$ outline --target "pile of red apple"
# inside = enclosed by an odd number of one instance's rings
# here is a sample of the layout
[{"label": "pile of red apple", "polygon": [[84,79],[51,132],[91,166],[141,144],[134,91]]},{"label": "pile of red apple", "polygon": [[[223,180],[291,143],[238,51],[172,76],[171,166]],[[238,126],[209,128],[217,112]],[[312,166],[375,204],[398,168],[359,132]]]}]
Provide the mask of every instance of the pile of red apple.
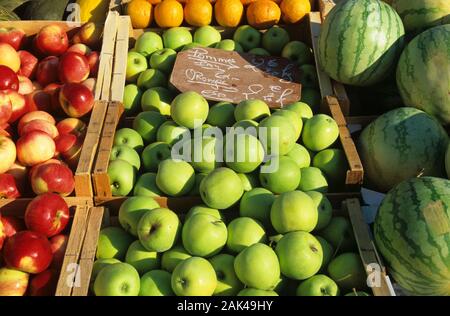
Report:
[{"label": "pile of red apple", "polygon": [[46,193],[35,198],[28,204],[23,220],[14,216],[0,216],[0,296],[22,296],[26,294],[33,296],[47,296],[54,295],[68,240],[68,236],[62,233],[65,229],[69,221],[69,207],[62,197],[54,193]]},{"label": "pile of red apple", "polygon": [[92,25],[85,24],[71,39],[62,27],[56,24],[51,24],[44,27],[33,37],[27,37],[24,31],[17,29],[0,29],[0,198],[16,198],[27,195],[31,188],[35,195],[53,191],[67,197],[74,189],[73,171],[77,165],[86,131],[86,124],[82,118],[90,112],[94,104],[94,91],[99,64],[99,54],[87,45],[94,45]]}]

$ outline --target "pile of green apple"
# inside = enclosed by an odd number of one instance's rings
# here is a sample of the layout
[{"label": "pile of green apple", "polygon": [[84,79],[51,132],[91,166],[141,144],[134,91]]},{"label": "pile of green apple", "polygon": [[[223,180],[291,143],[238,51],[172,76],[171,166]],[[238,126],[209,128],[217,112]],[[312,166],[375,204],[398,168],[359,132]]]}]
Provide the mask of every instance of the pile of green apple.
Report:
[{"label": "pile of green apple", "polygon": [[358,253],[351,225],[347,218],[333,215],[331,204],[324,194],[314,191],[305,192],[293,191],[276,196],[265,188],[255,188],[244,194],[235,210],[221,210],[204,205],[193,206],[186,214],[180,215],[167,208],[161,208],[154,199],[147,197],[130,197],[123,202],[118,212],[119,226],[106,227],[100,231],[96,256],[91,277],[91,291],[97,296],[167,296],[171,295],[186,296],[265,296],[288,295],[310,296],[367,295],[366,273]]}]

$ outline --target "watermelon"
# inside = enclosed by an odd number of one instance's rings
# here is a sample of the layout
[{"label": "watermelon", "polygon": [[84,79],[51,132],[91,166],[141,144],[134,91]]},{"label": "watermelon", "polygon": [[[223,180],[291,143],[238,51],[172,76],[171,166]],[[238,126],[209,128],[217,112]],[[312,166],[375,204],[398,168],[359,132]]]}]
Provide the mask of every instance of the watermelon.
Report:
[{"label": "watermelon", "polygon": [[444,161],[448,142],[448,137],[444,129],[433,117],[418,109],[407,107],[402,107],[390,111],[380,116],[366,127],[362,132],[358,141],[358,147],[365,173],[366,186],[381,192],[387,192],[400,182],[419,175],[444,177],[445,173]]},{"label": "watermelon", "polygon": [[403,22],[406,32],[417,32],[431,27],[450,23],[450,0],[394,0],[390,3],[400,16]]},{"label": "watermelon", "polygon": [[401,183],[388,193],[381,204],[374,223],[374,237],[377,248],[384,258],[387,265],[388,271],[399,285],[412,295],[450,295],[450,180],[431,177],[411,178]]},{"label": "watermelon", "polygon": [[397,68],[396,79],[400,94],[405,105],[415,107],[424,111],[436,117],[442,124],[450,124],[450,25],[444,25],[432,28],[415,37],[407,46],[401,56]]},{"label": "watermelon", "polygon": [[346,84],[358,86],[368,86],[383,80],[392,69],[404,46],[404,28],[400,18],[393,8],[384,2],[377,0],[350,0],[340,2],[332,9],[323,24],[319,39],[318,60],[325,73],[335,80]]}]

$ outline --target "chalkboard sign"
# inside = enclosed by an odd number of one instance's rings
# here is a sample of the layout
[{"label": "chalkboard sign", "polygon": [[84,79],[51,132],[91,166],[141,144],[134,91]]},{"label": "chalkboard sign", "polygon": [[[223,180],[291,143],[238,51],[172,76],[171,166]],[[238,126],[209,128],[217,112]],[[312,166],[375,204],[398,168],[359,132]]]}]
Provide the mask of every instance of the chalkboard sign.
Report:
[{"label": "chalkboard sign", "polygon": [[203,95],[207,100],[224,101],[235,103],[249,99],[262,99],[273,108],[279,108],[299,100],[301,96],[301,86],[299,82],[299,74],[298,67],[286,59],[278,57],[269,57],[210,48],[192,48],[178,53],[170,81],[176,88],[183,92],[188,91],[195,91]]}]

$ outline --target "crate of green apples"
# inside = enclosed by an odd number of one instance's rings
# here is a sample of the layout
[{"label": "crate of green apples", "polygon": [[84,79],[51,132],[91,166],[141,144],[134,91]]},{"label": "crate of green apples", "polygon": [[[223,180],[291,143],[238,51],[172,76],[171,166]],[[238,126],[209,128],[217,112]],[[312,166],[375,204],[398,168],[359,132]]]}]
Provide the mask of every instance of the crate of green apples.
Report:
[{"label": "crate of green apples", "polygon": [[[315,191],[304,192],[292,191],[276,196],[264,188],[256,188],[244,194],[235,207],[225,210],[220,210],[208,206],[207,201],[194,198],[180,200],[142,197],[119,198],[107,201],[101,205],[109,212],[99,213],[88,224],[89,242],[85,242],[82,252],[91,255],[84,257],[85,264],[92,269],[81,269],[84,290],[79,295],[116,296],[212,296],[294,296],[333,296],[342,295],[361,296],[390,294],[382,266],[377,260],[377,254],[370,240],[367,226],[363,220],[358,200],[350,199],[333,203],[322,193]],[[375,266],[380,273],[373,279]]]}]

